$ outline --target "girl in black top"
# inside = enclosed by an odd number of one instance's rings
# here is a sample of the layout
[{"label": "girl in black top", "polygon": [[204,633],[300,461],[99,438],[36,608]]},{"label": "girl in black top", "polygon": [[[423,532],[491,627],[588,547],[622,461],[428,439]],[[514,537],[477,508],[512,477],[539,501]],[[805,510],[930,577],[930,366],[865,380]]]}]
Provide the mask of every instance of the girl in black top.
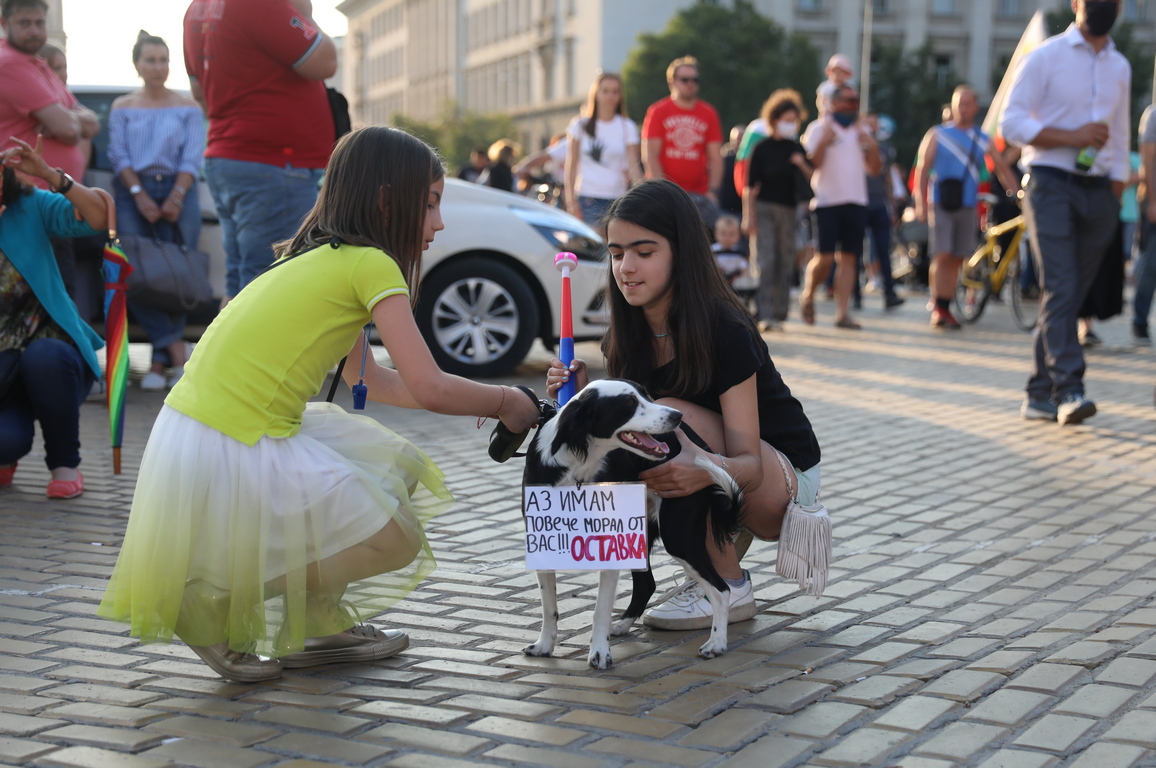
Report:
[{"label": "girl in black top", "polygon": [[[602,343],[609,375],[641,382],[663,404],[681,411],[685,420],[718,454],[708,454],[686,440],[678,457],[640,475],[648,488],[663,497],[685,496],[712,483],[709,473],[694,464],[700,454],[730,473],[745,490],[747,503],[746,528],[758,538],[777,539],[791,494],[776,452],[781,452],[795,471],[791,481],[804,503],[813,503],[818,483],[819,446],[808,419],[773,365],[765,344],[748,314],[715,266],[704,224],[689,196],[671,181],[655,180],[642,183],[617,200],[606,215],[606,235],[612,263],[607,294],[610,305],[610,327]],[[754,614],[753,599],[734,546],[717,549],[707,537],[716,567],[732,584],[732,622]],[[576,359],[568,370],[555,358],[547,374],[547,389],[552,396],[572,373],[580,390],[589,380],[585,363]],[[705,604],[705,624],[692,610],[665,624],[644,619],[645,623],[665,629],[710,626],[710,606],[703,597],[698,603]],[[750,612],[735,611],[736,600],[749,600]]]}]

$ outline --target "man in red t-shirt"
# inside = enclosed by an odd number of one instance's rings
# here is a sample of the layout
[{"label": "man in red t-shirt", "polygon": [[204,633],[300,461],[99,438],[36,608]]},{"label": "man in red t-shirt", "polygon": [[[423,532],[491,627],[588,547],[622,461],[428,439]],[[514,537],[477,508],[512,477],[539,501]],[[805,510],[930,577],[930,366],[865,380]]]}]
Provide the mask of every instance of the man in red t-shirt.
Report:
[{"label": "man in red t-shirt", "polygon": [[335,140],[335,127],[323,80],[335,74],[337,63],[336,45],[313,23],[311,0],[193,0],[184,17],[185,62],[193,95],[204,107],[210,119],[204,171],[221,221],[227,257],[226,302],[273,262],[273,243],[290,238],[316,201],[319,184]]},{"label": "man in red t-shirt", "polygon": [[[48,7],[44,0],[4,0],[0,6],[0,20],[7,38],[0,41],[0,144],[6,145],[11,135],[35,146],[38,135],[43,137],[42,155],[50,167],[59,167],[78,180],[83,177],[85,166],[80,143],[99,133],[99,121],[95,114],[78,103],[46,61],[36,55],[46,42],[46,20]],[[46,181],[28,178],[28,182],[46,188]]]},{"label": "man in red t-shirt", "polygon": [[691,196],[708,226],[712,228],[717,217],[717,191],[721,183],[723,162],[720,151],[722,132],[718,113],[710,104],[698,99],[699,75],[697,60],[689,55],[672,61],[667,70],[667,80],[671,95],[651,105],[647,110],[642,129],[647,178],[667,178],[680,186]]}]

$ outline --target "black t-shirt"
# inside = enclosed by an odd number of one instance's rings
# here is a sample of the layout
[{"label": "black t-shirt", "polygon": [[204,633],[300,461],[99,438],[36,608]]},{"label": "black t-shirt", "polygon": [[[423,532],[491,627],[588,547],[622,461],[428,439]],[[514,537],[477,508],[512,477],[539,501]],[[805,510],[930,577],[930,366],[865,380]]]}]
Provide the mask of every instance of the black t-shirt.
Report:
[{"label": "black t-shirt", "polygon": [[[771,360],[766,344],[743,319],[737,317],[727,308],[722,308],[716,326],[714,344],[715,352],[713,381],[708,390],[693,396],[680,396],[690,402],[721,414],[720,395],[755,374],[761,439],[783,453],[792,464],[802,470],[810,469],[820,462],[820,447],[811,425],[798,400],[794,398]],[[643,383],[654,396],[673,396],[671,389],[676,374],[673,361],[656,369],[648,382]]]},{"label": "black t-shirt", "polygon": [[761,185],[757,200],[768,202],[794,207],[799,201],[796,192],[798,168],[790,162],[791,155],[798,153],[806,156],[805,150],[797,141],[768,137],[756,145],[749,162],[747,187],[752,188],[757,185]]}]

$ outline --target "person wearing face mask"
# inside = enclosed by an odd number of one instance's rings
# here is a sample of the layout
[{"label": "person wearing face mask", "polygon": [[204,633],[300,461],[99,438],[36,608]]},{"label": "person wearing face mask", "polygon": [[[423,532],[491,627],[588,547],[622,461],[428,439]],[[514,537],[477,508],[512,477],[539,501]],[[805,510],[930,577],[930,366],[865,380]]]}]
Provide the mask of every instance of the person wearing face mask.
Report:
[{"label": "person wearing face mask", "polygon": [[760,274],[757,296],[760,330],[775,330],[787,319],[793,270],[795,261],[797,228],[796,208],[799,201],[798,188],[807,185],[812,173],[805,151],[797,139],[799,125],[807,116],[800,94],[792,89],[779,89],[772,93],[761,109],[761,118],[771,129],[770,135],[754,147],[750,160],[743,197],[742,231],[750,237]]},{"label": "person wearing face mask", "polygon": [[1026,56],[1018,67],[999,126],[1009,143],[1023,147],[1021,162],[1028,172],[1024,213],[1037,263],[1041,297],[1039,319],[1034,332],[1034,360],[1021,410],[1024,419],[1076,424],[1096,414],[1096,404],[1085,396],[1084,382],[1085,362],[1077,331],[1077,315],[1118,226],[1120,200],[1129,172],[1131,68],[1124,56],[1118,51],[1109,34],[1121,7],[1119,0],[1071,0],[1076,19],[1064,33],[1050,38]]},{"label": "person wearing face mask", "polygon": [[858,113],[859,101],[855,88],[843,85],[832,96],[832,111],[810,125],[803,139],[809,162],[815,169],[810,182],[815,195],[811,202],[818,245],[818,256],[807,265],[805,284],[800,299],[802,318],[807,325],[814,322],[814,292],[825,281],[839,256],[835,280],[835,295],[837,306],[835,327],[855,331],[861,327],[849,314],[851,296],[857,272],[856,265],[862,254],[867,218],[867,174],[878,174],[882,168],[877,144]]}]

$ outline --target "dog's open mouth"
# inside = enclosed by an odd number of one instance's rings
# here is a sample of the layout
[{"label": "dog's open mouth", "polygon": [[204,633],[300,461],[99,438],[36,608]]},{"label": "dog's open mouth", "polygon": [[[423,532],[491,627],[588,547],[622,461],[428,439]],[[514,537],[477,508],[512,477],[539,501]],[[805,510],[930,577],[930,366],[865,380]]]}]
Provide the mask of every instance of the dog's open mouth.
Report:
[{"label": "dog's open mouth", "polygon": [[666,443],[658,441],[648,434],[634,431],[624,431],[618,435],[619,439],[627,445],[651,456],[660,458],[665,456],[669,453],[669,449]]}]

